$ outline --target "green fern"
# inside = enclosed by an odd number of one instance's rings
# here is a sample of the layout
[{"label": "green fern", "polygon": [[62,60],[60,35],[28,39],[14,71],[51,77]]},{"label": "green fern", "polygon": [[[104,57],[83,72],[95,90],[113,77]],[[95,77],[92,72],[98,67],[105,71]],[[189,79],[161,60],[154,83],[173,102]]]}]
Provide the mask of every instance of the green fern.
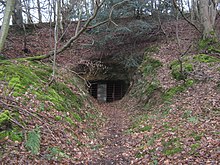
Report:
[{"label": "green fern", "polygon": [[41,136],[40,135],[40,129],[41,128],[37,127],[36,128],[29,132],[28,133],[26,145],[26,147],[30,152],[31,150],[31,153],[36,155],[37,154],[39,153],[40,147]]}]

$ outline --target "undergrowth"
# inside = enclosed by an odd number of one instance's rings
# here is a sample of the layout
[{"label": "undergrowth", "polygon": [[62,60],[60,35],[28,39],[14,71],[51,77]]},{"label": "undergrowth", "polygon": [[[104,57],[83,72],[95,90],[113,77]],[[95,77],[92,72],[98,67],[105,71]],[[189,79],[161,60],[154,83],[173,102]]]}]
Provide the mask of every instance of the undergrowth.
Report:
[{"label": "undergrowth", "polygon": [[[40,153],[40,148],[41,134],[39,127],[33,129],[33,125],[37,126],[37,123],[30,123],[37,119],[39,114],[40,115],[50,114],[50,120],[55,121],[60,124],[64,123],[73,129],[77,129],[77,125],[81,122],[90,122],[91,124],[96,123],[98,112],[89,103],[90,109],[82,111],[84,101],[87,100],[87,96],[82,86],[84,86],[83,82],[63,69],[57,70],[57,74],[55,79],[50,86],[49,83],[52,72],[51,66],[37,62],[31,62],[25,61],[21,62],[15,61],[1,61],[0,70],[0,81],[2,85],[0,87],[0,96],[6,99],[7,103],[7,97],[11,99],[13,104],[15,103],[19,105],[11,106],[8,110],[6,105],[1,103],[0,106],[0,141],[5,141],[8,139],[19,142],[26,140],[25,148],[35,155]],[[26,109],[31,109],[32,116],[27,112],[24,116],[21,112]],[[51,155],[56,154],[54,149],[51,149]],[[31,131],[23,130],[31,126]],[[95,129],[96,124],[94,127],[87,129]],[[39,122],[44,122],[42,118]],[[85,133],[87,128],[84,129]]]}]

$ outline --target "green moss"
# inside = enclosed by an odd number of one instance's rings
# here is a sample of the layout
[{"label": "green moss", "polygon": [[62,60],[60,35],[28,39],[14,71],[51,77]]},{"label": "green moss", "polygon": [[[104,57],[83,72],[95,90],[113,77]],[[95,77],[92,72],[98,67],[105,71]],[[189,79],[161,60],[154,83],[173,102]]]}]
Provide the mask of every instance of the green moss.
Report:
[{"label": "green moss", "polygon": [[0,131],[0,140],[1,140],[7,137],[11,140],[13,141],[17,141],[21,142],[23,139],[23,135],[19,128],[15,127],[12,128],[14,129],[3,130],[5,131]]},{"label": "green moss", "polygon": [[12,129],[9,133],[9,139],[13,141],[17,141],[21,142],[23,139],[23,134],[22,133],[18,128],[14,127],[13,130]]},{"label": "green moss", "polygon": [[9,131],[7,131],[3,130],[5,131],[0,131],[0,140],[2,140],[9,136]]},{"label": "green moss", "polygon": [[148,139],[147,140],[147,144],[151,146],[155,143],[155,139],[156,140],[162,136],[162,133],[157,133],[159,134],[155,134]]},{"label": "green moss", "polygon": [[179,138],[174,138],[167,141],[168,142],[163,141],[162,143],[164,147],[163,152],[165,155],[170,156],[168,155],[173,155],[182,151],[183,150],[181,144],[179,140]]},{"label": "green moss", "polygon": [[144,95],[148,95],[149,96],[154,93],[154,91],[158,89],[159,85],[159,82],[156,82],[154,81],[150,83],[147,83],[144,91],[143,92]]},{"label": "green moss", "polygon": [[193,137],[195,141],[200,141],[203,136],[203,134],[194,132],[192,132],[189,136]]},{"label": "green moss", "polygon": [[50,154],[46,155],[46,158],[49,160],[53,159],[56,160],[60,160],[64,158],[69,158],[69,156],[62,150],[58,147],[52,147],[48,149],[49,153]]},{"label": "green moss", "polygon": [[173,87],[164,92],[162,97],[164,101],[168,101],[172,99],[175,95],[180,93],[186,90],[186,89],[194,84],[194,81],[192,80],[187,80],[186,83],[175,87]]},{"label": "green moss", "polygon": [[180,153],[183,149],[180,147],[173,147],[175,148],[166,149],[162,152],[167,156],[171,155],[171,156],[177,153]]},{"label": "green moss", "polygon": [[54,120],[55,119],[57,121],[63,120],[62,119],[62,117],[60,116],[55,116]]},{"label": "green moss", "polygon": [[173,96],[179,93],[184,91],[185,90],[184,86],[179,86],[171,88],[164,93],[163,98],[166,102],[167,101],[173,98]]},{"label": "green moss", "polygon": [[[63,83],[57,82],[58,83],[54,83],[51,87],[56,91],[58,92],[55,94],[58,94],[60,98],[59,99],[54,102],[56,102],[60,103],[57,108],[61,110],[73,109],[74,108],[78,110],[80,109],[82,105],[82,101]],[[60,101],[61,100],[63,101]]]},{"label": "green moss", "polygon": [[70,125],[75,126],[75,124],[73,120],[69,117],[65,117],[65,119]]},{"label": "green moss", "polygon": [[4,111],[0,113],[0,127],[5,125],[6,124],[10,122],[11,116],[10,112],[8,110],[4,110]]},{"label": "green moss", "polygon": [[[46,84],[49,80],[49,77],[51,74],[52,69],[45,65],[38,63],[24,62],[22,63],[10,63],[4,64],[0,66],[0,80],[8,81],[8,88],[10,88],[13,92],[13,96],[19,96],[26,97],[26,92],[36,95],[38,100],[51,102],[54,107],[59,110],[62,111],[66,111],[74,108],[78,110],[82,107],[82,102],[77,95],[73,93],[67,85],[62,82],[57,81],[50,87],[45,88]],[[41,110],[42,110],[46,108],[41,108]]]},{"label": "green moss", "polygon": [[192,58],[196,61],[204,63],[219,62],[220,62],[220,59],[216,57],[211,56],[204,54],[200,54],[195,56]]},{"label": "green moss", "polygon": [[196,144],[192,144],[190,147],[191,151],[190,150],[190,154],[197,154],[197,150],[201,147],[200,143],[194,143]]},{"label": "green moss", "polygon": [[147,125],[141,128],[140,129],[141,132],[149,131],[153,128],[152,127],[151,125]]},{"label": "green moss", "polygon": [[155,53],[159,52],[159,50],[158,46],[154,45],[154,46],[147,47],[145,50],[145,54]]},{"label": "green moss", "polygon": [[176,60],[172,62],[170,66],[170,67],[172,70],[171,75],[172,73],[173,78],[175,78],[177,80],[183,80],[187,78],[186,73],[194,71],[193,70],[193,65],[186,60],[183,61],[182,65],[183,73],[181,73],[180,68],[180,64],[178,60]]},{"label": "green moss", "polygon": [[82,119],[79,114],[72,112],[71,113],[72,117],[77,120],[77,121],[82,122]]},{"label": "green moss", "polygon": [[158,60],[155,59],[148,56],[146,56],[143,63],[142,62],[141,68],[140,68],[144,75],[146,76],[152,74],[156,71],[156,69],[162,66],[162,63]]},{"label": "green moss", "polygon": [[212,40],[210,39],[205,39],[207,40],[201,39],[203,40],[200,40],[198,44],[199,48],[199,50],[204,49],[206,49],[212,42]]}]

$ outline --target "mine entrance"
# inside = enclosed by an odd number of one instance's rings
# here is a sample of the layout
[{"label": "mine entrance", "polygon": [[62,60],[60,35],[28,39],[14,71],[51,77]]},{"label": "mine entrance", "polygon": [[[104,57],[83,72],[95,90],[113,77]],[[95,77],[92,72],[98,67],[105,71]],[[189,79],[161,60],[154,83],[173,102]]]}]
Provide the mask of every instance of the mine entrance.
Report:
[{"label": "mine entrance", "polygon": [[112,101],[120,100],[125,94],[128,87],[128,83],[127,85],[126,82],[122,80],[112,81],[102,80],[98,80],[96,81],[90,81],[91,87],[90,85],[89,93],[95,98],[99,101],[102,102],[114,102]]}]

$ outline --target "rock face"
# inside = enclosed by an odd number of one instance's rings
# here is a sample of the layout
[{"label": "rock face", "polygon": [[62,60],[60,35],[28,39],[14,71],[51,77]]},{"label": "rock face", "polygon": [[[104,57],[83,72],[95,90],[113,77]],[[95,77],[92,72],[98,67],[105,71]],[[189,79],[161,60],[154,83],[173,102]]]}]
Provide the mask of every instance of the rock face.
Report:
[{"label": "rock face", "polygon": [[137,66],[133,67],[134,66],[127,66],[121,61],[117,58],[113,58],[112,56],[110,57],[106,57],[101,59],[92,59],[88,61],[84,61],[73,69],[76,72],[86,80],[88,81],[90,85],[89,89],[89,93],[100,102],[112,102],[118,100],[120,100],[125,94],[127,90],[128,89],[135,70],[136,70]]}]

